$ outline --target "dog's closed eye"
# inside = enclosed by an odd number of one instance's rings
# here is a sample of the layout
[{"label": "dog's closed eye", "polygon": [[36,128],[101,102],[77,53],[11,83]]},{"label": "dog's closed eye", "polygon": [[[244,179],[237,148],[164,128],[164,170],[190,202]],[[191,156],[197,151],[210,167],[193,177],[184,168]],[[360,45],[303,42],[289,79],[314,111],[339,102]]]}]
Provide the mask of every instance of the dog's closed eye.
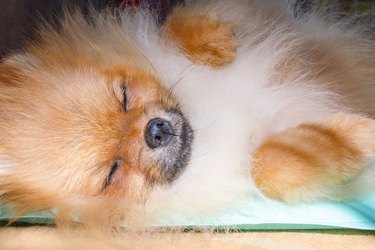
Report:
[{"label": "dog's closed eye", "polygon": [[113,177],[118,169],[119,167],[119,161],[118,159],[114,161],[112,165],[104,182],[102,190],[104,190],[110,185],[113,178]]},{"label": "dog's closed eye", "polygon": [[122,103],[124,111],[128,111],[129,107],[128,108],[128,103],[127,90],[126,83],[124,82],[121,87],[122,99]]}]

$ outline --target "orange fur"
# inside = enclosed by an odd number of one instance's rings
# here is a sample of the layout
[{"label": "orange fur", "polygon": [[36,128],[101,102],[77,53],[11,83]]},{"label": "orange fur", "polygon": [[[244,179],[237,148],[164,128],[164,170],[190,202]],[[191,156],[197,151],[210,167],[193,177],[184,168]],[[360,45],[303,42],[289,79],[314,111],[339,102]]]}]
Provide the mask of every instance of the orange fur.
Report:
[{"label": "orange fur", "polygon": [[[96,54],[84,49],[88,44],[83,40],[77,40],[75,45],[65,38],[71,35],[68,27],[80,25],[83,33],[91,28],[77,15],[74,22],[67,17],[66,29],[59,32],[45,30],[41,32],[40,42],[28,45],[27,53],[7,58],[0,66],[0,150],[3,160],[13,164],[9,174],[0,175],[0,194],[4,203],[16,204],[24,210],[31,209],[49,209],[56,206],[65,198],[71,195],[121,197],[133,202],[142,202],[152,185],[165,183],[165,178],[158,159],[152,159],[144,141],[145,126],[151,118],[162,116],[169,110],[179,110],[177,101],[160,83],[142,59],[129,44],[123,43],[124,60],[120,63],[107,61],[105,48]],[[109,186],[103,190],[103,185],[113,163],[118,160],[120,165]],[[124,112],[122,86],[126,83],[126,97],[128,104],[128,110]]]},{"label": "orange fur", "polygon": [[375,144],[371,136],[375,131],[375,121],[358,115],[338,114],[330,119],[314,124],[304,124],[269,136],[256,150],[253,155],[253,162],[252,175],[258,188],[268,196],[275,199],[286,201],[308,201],[313,200],[315,195],[318,196],[325,193],[329,196],[335,188],[352,180],[362,169],[365,157],[375,153]]},{"label": "orange fur", "polygon": [[212,14],[192,9],[177,7],[167,19],[163,30],[166,34],[167,38],[177,45],[192,61],[199,64],[208,65],[214,68],[218,68],[234,60],[236,45],[230,23],[221,21],[214,15]]}]

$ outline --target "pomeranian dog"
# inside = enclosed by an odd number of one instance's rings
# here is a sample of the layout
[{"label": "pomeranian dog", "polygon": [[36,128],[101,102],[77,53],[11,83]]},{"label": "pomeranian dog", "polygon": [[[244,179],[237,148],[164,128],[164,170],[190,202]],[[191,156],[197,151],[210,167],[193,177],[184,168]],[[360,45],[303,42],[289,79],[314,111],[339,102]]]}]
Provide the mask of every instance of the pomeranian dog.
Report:
[{"label": "pomeranian dog", "polygon": [[342,200],[374,190],[374,166],[369,163],[375,152],[375,48],[368,32],[344,20],[336,21],[315,11],[304,13],[293,3],[237,0],[233,1],[199,1],[175,8],[161,27],[154,22],[152,16],[142,11],[123,11],[115,14],[99,13],[88,20],[76,13],[66,15],[59,29],[41,27],[39,40],[30,43],[23,51],[5,58],[0,66],[0,194],[3,203],[15,206],[16,211],[23,212],[82,205],[82,199],[89,201],[84,212],[95,209],[94,200],[101,200],[108,207],[115,201],[124,205],[135,204],[142,217],[158,218],[173,212],[189,218],[195,218],[236,205],[253,195],[289,202],[301,202],[321,200]]}]

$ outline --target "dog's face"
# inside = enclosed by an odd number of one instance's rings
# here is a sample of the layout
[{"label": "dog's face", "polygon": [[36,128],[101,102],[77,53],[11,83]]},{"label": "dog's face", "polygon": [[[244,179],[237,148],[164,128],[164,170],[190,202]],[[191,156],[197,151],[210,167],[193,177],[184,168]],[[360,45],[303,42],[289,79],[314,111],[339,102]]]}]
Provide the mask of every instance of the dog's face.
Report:
[{"label": "dog's face", "polygon": [[0,191],[6,200],[22,203],[25,196],[32,196],[37,199],[39,193],[62,197],[73,194],[95,196],[125,197],[134,200],[141,200],[152,186],[170,184],[180,174],[189,158],[192,136],[192,129],[180,110],[177,102],[161,84],[156,77],[147,70],[132,66],[107,64],[61,52],[59,59],[44,51],[37,51],[34,55],[27,54],[6,60],[0,67],[0,153],[3,169],[0,173]]}]

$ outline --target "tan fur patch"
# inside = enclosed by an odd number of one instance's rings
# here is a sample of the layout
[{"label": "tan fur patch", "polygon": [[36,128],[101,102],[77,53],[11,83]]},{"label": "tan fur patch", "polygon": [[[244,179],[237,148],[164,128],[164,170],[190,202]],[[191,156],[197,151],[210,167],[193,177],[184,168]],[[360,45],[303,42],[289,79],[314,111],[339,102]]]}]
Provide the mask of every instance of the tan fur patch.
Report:
[{"label": "tan fur patch", "polygon": [[186,8],[176,8],[173,12],[167,19],[163,29],[163,31],[169,40],[170,40],[178,47],[195,63],[206,65],[210,66],[214,68],[218,68],[234,60],[236,44],[230,23],[219,21],[213,14],[207,13],[201,13],[198,11],[192,11]]},{"label": "tan fur patch", "polygon": [[[275,199],[287,201],[299,201],[310,200],[325,195],[329,196],[334,188],[351,181],[361,170],[364,158],[368,151],[375,152],[373,146],[373,136],[370,136],[375,127],[374,121],[356,115],[340,114],[328,120],[313,124],[303,124],[297,127],[272,135],[261,144],[253,154],[252,176],[258,188],[268,196]],[[363,141],[364,137],[361,133],[368,133],[367,141]]]}]

